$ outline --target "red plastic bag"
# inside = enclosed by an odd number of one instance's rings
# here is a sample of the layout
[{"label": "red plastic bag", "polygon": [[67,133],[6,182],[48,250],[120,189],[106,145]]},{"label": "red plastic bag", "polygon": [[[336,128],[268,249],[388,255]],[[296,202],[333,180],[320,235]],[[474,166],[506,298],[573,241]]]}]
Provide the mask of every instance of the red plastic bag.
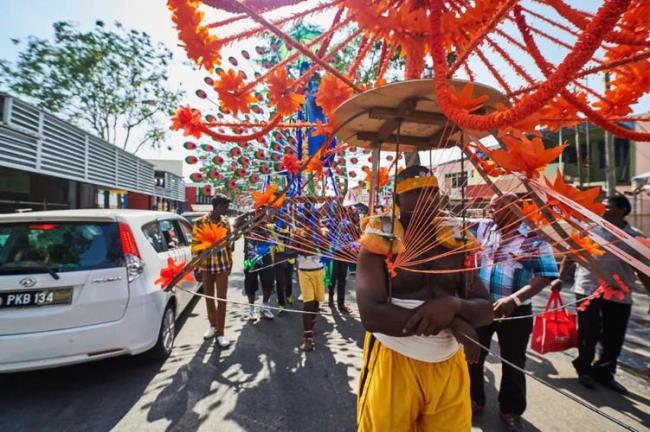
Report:
[{"label": "red plastic bag", "polygon": [[531,346],[533,350],[541,354],[563,351],[578,346],[576,315],[568,312],[564,306],[559,291],[552,291],[546,305],[545,312],[535,317]]}]

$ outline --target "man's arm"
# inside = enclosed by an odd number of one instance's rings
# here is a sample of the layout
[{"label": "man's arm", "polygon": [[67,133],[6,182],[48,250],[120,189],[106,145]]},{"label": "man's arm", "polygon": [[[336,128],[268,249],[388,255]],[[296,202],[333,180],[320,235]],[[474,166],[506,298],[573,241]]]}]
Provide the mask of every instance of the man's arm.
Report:
[{"label": "man's arm", "polygon": [[639,271],[637,271],[637,274],[640,280],[646,289],[648,293],[649,295],[650,293],[650,276],[646,275],[646,274]]},{"label": "man's arm", "polygon": [[559,279],[564,280],[568,279],[568,277],[575,266],[575,259],[569,255],[565,255],[562,260],[560,266],[559,275]]},{"label": "man's arm", "polygon": [[460,303],[460,309],[458,315],[474,327],[480,327],[490,324],[493,320],[493,310],[490,296],[488,291],[480,278],[475,274],[464,296]]},{"label": "man's arm", "polygon": [[387,301],[387,276],[385,268],[384,256],[374,254],[362,248],[359,254],[357,266],[357,301],[362,323],[366,330],[372,332],[377,332],[393,336],[404,336],[411,335],[403,333],[404,325],[408,319],[415,314],[415,310],[411,310],[391,305]]},{"label": "man's arm", "polygon": [[466,359],[469,364],[474,364],[479,362],[481,349],[474,341],[478,342],[478,336],[475,328],[463,319],[457,316],[454,319],[451,324],[451,330],[458,342],[462,344]]}]

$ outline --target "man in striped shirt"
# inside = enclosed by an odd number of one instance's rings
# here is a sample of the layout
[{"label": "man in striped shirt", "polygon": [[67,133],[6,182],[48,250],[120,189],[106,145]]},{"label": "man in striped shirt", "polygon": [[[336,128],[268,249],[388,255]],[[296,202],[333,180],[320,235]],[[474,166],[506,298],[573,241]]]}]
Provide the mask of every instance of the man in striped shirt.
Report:
[{"label": "man in striped shirt", "polygon": [[[518,197],[512,193],[491,199],[490,206],[493,223],[479,227],[477,237],[481,245],[479,277],[488,289],[493,303],[495,318],[512,317],[521,317],[514,321],[495,322],[477,329],[479,342],[489,348],[493,333],[497,333],[502,357],[520,368],[525,368],[526,349],[533,325],[531,299],[558,277],[558,270],[551,246],[513,212],[512,207],[517,205]],[[526,388],[525,375],[507,364],[503,364],[499,396],[500,416],[509,432],[525,431],[521,417],[526,407]],[[486,401],[484,389],[484,363],[487,353],[483,350],[478,363],[469,365],[473,413],[477,414],[484,409]]]},{"label": "man in striped shirt", "polygon": [[[200,261],[198,266],[202,274],[202,278],[204,294],[211,297],[215,296],[221,299],[227,299],[228,280],[232,267],[232,252],[235,244],[228,242],[212,251],[206,258]],[[213,225],[214,228],[226,228],[226,236],[230,236],[231,228],[230,223],[226,215],[231,200],[225,195],[216,193],[211,202],[213,209],[209,214],[196,220],[193,225],[193,233],[192,252],[195,256],[200,252],[195,249],[198,242],[196,233],[205,228],[206,224]],[[217,302],[216,308],[214,298],[206,298],[207,313],[210,325],[204,336],[206,340],[217,336],[217,343],[222,348],[228,348],[231,342],[224,335],[226,308],[226,302],[221,300]]]}]

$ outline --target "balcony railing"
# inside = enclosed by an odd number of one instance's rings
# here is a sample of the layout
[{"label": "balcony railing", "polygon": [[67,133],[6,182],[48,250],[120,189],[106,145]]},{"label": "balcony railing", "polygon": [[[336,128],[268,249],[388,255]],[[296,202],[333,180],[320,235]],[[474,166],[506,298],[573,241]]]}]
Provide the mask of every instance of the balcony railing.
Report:
[{"label": "balcony railing", "polygon": [[166,185],[174,185],[154,192],[154,166],[138,157],[86,132],[81,129],[21,100],[4,93],[0,93],[0,166],[43,174],[97,185],[149,194],[157,193],[161,196],[180,201],[184,200],[184,190],[181,179],[177,177]]}]

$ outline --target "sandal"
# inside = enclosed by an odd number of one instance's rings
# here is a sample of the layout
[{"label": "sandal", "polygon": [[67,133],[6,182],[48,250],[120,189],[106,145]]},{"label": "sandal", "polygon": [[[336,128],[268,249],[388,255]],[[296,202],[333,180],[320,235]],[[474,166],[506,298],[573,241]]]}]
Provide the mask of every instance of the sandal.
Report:
[{"label": "sandal", "polygon": [[301,350],[306,352],[315,351],[316,347],[315,341],[313,337],[305,337],[304,341],[300,347]]},{"label": "sandal", "polygon": [[339,304],[341,305],[338,305],[338,310],[343,314],[351,314],[352,312],[352,310],[350,308],[343,304]]}]

